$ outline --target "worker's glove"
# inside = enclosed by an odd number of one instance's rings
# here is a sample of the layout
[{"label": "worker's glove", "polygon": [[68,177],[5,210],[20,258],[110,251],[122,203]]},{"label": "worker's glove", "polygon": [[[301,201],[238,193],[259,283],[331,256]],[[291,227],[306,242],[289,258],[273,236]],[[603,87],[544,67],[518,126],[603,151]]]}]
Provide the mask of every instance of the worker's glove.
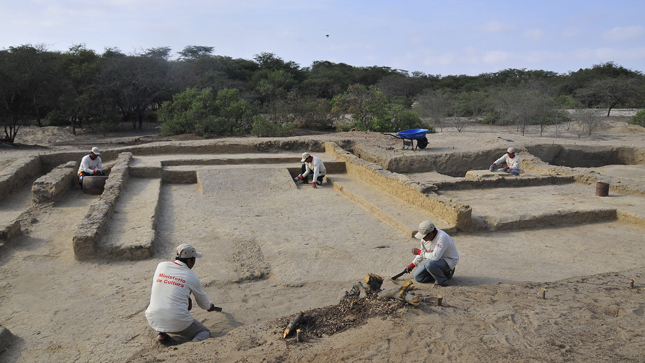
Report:
[{"label": "worker's glove", "polygon": [[490,171],[494,171],[495,164],[492,164],[489,168]]},{"label": "worker's glove", "polygon": [[302,175],[299,175],[295,177],[294,180],[294,181],[298,181],[298,180],[302,179]]}]

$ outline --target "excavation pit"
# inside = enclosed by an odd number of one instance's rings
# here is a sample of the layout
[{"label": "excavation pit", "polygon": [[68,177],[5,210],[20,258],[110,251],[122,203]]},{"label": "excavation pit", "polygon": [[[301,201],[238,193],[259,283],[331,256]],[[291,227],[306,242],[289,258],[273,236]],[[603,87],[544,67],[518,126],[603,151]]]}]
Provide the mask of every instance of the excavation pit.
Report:
[{"label": "excavation pit", "polygon": [[[258,354],[284,346],[263,329],[265,322],[338,303],[340,295],[368,270],[383,276],[394,276],[414,258],[409,251],[420,244],[411,235],[421,220],[432,219],[455,238],[461,259],[451,283],[457,286],[443,289],[444,308],[425,307],[396,318],[370,319],[365,326],[303,343],[303,355],[312,347],[330,348],[330,343],[356,342],[369,335],[380,341],[401,336],[420,344],[427,337],[413,327],[459,321],[465,315],[484,328],[511,326],[504,334],[517,334],[512,316],[536,320],[544,330],[549,326],[539,316],[557,312],[543,302],[558,301],[566,310],[548,319],[569,319],[569,315],[591,310],[589,321],[601,321],[615,301],[603,296],[601,302],[582,300],[611,289],[621,300],[622,313],[638,309],[620,289],[624,275],[615,272],[642,267],[643,202],[640,195],[620,192],[620,184],[637,189],[641,164],[582,167],[558,167],[533,160],[528,150],[522,152],[528,163],[522,175],[494,180],[465,178],[468,171],[483,171],[501,153],[502,145],[488,146],[474,162],[450,166],[425,165],[433,157],[452,162],[479,153],[475,150],[456,150],[451,157],[449,147],[435,144],[415,155],[395,153],[389,156],[369,145],[355,147],[352,152],[317,141],[311,153],[322,158],[328,168],[327,180],[318,189],[293,183],[294,172],[300,172],[300,154],[308,148],[261,152],[171,152],[155,154],[152,150],[105,150],[115,159],[124,152],[134,152],[124,169],[120,165],[111,179],[121,172],[120,193],[110,201],[115,204],[97,244],[100,253],[78,262],[71,242],[78,226],[98,199],[72,187],[60,200],[42,210],[25,234],[12,236],[12,245],[0,248],[0,268],[6,279],[0,283],[0,323],[21,340],[0,356],[19,361],[116,360],[145,361],[146,357],[162,357],[191,348],[191,354],[203,354],[201,345],[159,348],[143,315],[148,302],[153,270],[158,263],[170,259],[177,243],[193,243],[204,255],[194,269],[212,300],[225,311],[217,314],[193,308],[193,315],[211,329],[213,338],[202,345],[222,361],[244,359],[243,354]],[[560,209],[607,216],[559,223],[542,219],[536,224],[529,218],[505,220],[517,215],[545,216]],[[595,176],[621,178],[606,198],[594,197]],[[430,285],[419,285],[417,294],[433,301],[437,293]],[[396,172],[385,167],[395,155],[400,168],[410,172]],[[636,313],[616,319],[611,311],[612,321],[641,320]],[[223,149],[219,141],[200,144],[200,148]],[[549,288],[546,301],[535,298],[543,285]],[[244,140],[245,150],[251,150],[264,141]],[[368,152],[382,156],[382,162],[369,161]],[[488,345],[503,336],[482,337]],[[582,290],[592,287],[600,291],[583,295]],[[581,301],[569,302],[564,296],[576,296]],[[472,227],[458,219],[467,215]],[[470,332],[478,326],[460,324]],[[607,254],[607,241],[611,241],[611,253]],[[525,197],[507,198],[517,192]],[[25,191],[26,206],[31,195]]]}]

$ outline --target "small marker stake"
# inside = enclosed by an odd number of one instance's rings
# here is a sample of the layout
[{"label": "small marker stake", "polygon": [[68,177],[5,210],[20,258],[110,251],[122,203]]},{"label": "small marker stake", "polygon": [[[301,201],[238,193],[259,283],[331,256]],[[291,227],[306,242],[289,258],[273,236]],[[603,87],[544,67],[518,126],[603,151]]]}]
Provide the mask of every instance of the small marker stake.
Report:
[{"label": "small marker stake", "polygon": [[442,306],[442,301],[443,297],[441,295],[437,295],[436,298],[437,302],[437,306]]},{"label": "small marker stake", "polygon": [[301,329],[297,329],[297,340],[298,342],[302,342],[303,340],[303,331]]},{"label": "small marker stake", "polygon": [[542,288],[542,299],[543,299],[547,298],[545,297],[546,293],[546,289],[544,288]]},{"label": "small marker stake", "polygon": [[634,288],[634,284],[635,280],[634,278],[631,278],[630,283],[630,288]]}]

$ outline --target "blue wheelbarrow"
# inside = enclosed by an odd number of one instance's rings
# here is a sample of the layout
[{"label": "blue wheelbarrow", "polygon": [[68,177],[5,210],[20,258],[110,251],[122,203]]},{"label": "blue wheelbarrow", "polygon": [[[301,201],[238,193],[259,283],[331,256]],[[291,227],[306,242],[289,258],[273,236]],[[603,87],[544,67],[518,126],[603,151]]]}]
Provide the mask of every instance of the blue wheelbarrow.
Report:
[{"label": "blue wheelbarrow", "polygon": [[[427,147],[428,143],[426,136],[428,129],[412,129],[408,130],[400,131],[395,135],[391,134],[384,134],[403,140],[403,145],[402,150],[408,149],[408,147],[415,151],[417,147],[420,149],[424,149]],[[418,141],[417,142],[415,147],[414,140]]]}]

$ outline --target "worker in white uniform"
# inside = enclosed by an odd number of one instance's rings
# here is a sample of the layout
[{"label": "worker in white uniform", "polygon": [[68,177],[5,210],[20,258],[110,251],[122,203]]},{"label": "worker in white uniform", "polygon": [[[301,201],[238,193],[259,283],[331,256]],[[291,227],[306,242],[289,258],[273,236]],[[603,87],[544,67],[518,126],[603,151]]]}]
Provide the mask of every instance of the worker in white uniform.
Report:
[{"label": "worker in white uniform", "polygon": [[200,308],[210,311],[222,311],[212,304],[202,288],[200,279],[192,270],[196,262],[196,258],[201,258],[202,254],[196,251],[194,247],[188,244],[180,244],[175,251],[175,258],[173,262],[166,261],[158,264],[153,279],[150,304],[145,313],[149,325],[158,332],[157,341],[166,342],[170,340],[169,333],[179,335],[194,342],[205,340],[210,337],[210,331],[200,322],[193,318],[189,311],[192,307],[191,292]]},{"label": "worker in white uniform", "polygon": [[101,176],[105,175],[102,171],[102,161],[100,157],[100,152],[98,147],[93,147],[88,155],[84,156],[81,161],[78,171],[79,185],[82,187],[83,176]]},{"label": "worker in white uniform", "polygon": [[312,175],[312,185],[314,189],[317,189],[317,185],[322,185],[322,181],[326,173],[326,169],[321,159],[317,157],[313,156],[308,152],[303,152],[301,162],[303,162],[301,169],[301,174],[294,178],[295,181],[302,180],[303,185],[309,183],[309,175]]},{"label": "worker in white uniform", "polygon": [[494,171],[496,167],[503,163],[507,163],[505,167],[499,169],[497,170],[513,174],[514,175],[520,175],[520,157],[515,154],[515,148],[509,147],[506,154],[501,157],[492,164],[489,169],[490,171]]},{"label": "worker in white uniform", "polygon": [[432,221],[427,220],[420,223],[418,229],[418,233],[414,236],[420,240],[420,248],[413,248],[412,253],[415,257],[411,264],[406,267],[405,271],[409,273],[416,267],[418,267],[414,275],[414,279],[419,282],[424,283],[435,282],[434,287],[442,287],[448,285],[448,280],[452,278],[457,264],[459,260],[459,255],[455,244],[451,237],[445,232],[436,228]]}]

